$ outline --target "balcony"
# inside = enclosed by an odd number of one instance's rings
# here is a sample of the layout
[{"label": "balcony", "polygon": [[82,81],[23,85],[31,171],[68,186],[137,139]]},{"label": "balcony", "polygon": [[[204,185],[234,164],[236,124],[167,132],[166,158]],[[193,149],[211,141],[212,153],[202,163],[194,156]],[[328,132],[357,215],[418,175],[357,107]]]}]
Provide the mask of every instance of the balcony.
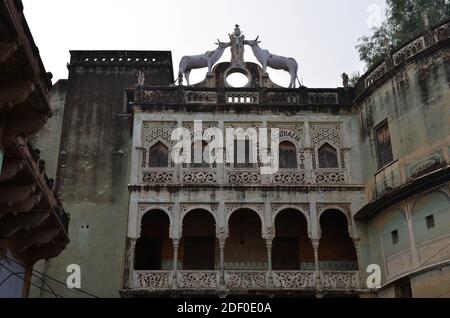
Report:
[{"label": "balcony", "polygon": [[254,291],[272,291],[315,292],[318,283],[324,291],[355,291],[359,290],[359,271],[328,270],[319,272],[319,281],[316,283],[316,275],[315,271],[264,271],[257,270],[233,271],[224,271],[224,276],[222,280],[220,270],[212,271],[188,271],[180,270],[175,273],[174,271],[133,271],[133,280],[131,288],[128,293],[137,291],[156,294],[176,290],[204,293],[209,291],[213,293],[224,292],[233,294],[238,293],[244,293]]}]

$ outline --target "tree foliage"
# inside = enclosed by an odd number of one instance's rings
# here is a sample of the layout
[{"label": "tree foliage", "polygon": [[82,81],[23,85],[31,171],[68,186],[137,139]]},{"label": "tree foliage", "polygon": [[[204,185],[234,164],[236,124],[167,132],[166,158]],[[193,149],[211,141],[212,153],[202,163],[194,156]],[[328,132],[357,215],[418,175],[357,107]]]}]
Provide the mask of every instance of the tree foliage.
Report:
[{"label": "tree foliage", "polygon": [[386,21],[378,28],[374,28],[372,36],[365,36],[360,38],[357,48],[359,52],[361,60],[365,62],[368,68],[382,60],[388,51],[412,39],[419,34],[425,31],[427,23],[430,26],[450,17],[450,0],[387,0]]}]

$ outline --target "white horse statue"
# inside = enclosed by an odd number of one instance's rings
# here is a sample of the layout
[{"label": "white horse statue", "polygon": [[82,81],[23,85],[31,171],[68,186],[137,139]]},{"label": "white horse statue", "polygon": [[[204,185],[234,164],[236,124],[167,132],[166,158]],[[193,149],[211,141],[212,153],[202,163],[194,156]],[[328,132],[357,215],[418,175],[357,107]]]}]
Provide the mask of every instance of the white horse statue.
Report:
[{"label": "white horse statue", "polygon": [[189,77],[191,70],[203,68],[208,66],[208,72],[211,72],[214,65],[222,56],[225,49],[231,45],[230,42],[221,42],[218,39],[218,43],[214,43],[219,47],[212,51],[209,51],[203,54],[192,56],[185,56],[181,58],[179,69],[179,77],[180,83],[182,83],[183,75],[186,79],[188,87],[190,85],[189,81]]},{"label": "white horse statue", "polygon": [[296,88],[296,81],[301,85],[297,75],[298,69],[298,64],[294,58],[289,58],[272,54],[267,50],[260,48],[258,44],[261,43],[258,36],[255,40],[251,41],[245,41],[245,44],[248,44],[252,49],[253,53],[256,58],[261,64],[264,72],[266,72],[267,66],[268,66],[274,69],[280,69],[289,72],[291,79],[290,83],[289,88]]}]

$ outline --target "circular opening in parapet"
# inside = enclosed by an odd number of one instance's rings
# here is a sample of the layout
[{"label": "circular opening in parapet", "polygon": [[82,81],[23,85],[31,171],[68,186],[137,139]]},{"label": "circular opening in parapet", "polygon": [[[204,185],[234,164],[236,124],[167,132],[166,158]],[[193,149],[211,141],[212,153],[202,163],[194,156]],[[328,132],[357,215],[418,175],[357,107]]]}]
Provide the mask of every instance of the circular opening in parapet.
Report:
[{"label": "circular opening in parapet", "polygon": [[229,73],[228,74],[226,78],[226,82],[229,86],[237,88],[244,87],[248,85],[250,81],[250,79],[248,75],[242,71],[240,70],[234,70]]}]

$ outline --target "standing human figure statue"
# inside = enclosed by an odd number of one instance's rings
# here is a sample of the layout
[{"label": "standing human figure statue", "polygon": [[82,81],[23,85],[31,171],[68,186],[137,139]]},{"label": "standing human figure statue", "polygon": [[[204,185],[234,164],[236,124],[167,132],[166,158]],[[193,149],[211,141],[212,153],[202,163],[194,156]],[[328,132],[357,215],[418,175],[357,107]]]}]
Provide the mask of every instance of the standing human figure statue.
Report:
[{"label": "standing human figure statue", "polygon": [[243,65],[244,61],[244,57],[245,49],[244,45],[245,43],[245,37],[242,33],[238,24],[235,25],[234,33],[229,35],[231,46],[231,56],[232,54],[231,63],[233,65]]}]

